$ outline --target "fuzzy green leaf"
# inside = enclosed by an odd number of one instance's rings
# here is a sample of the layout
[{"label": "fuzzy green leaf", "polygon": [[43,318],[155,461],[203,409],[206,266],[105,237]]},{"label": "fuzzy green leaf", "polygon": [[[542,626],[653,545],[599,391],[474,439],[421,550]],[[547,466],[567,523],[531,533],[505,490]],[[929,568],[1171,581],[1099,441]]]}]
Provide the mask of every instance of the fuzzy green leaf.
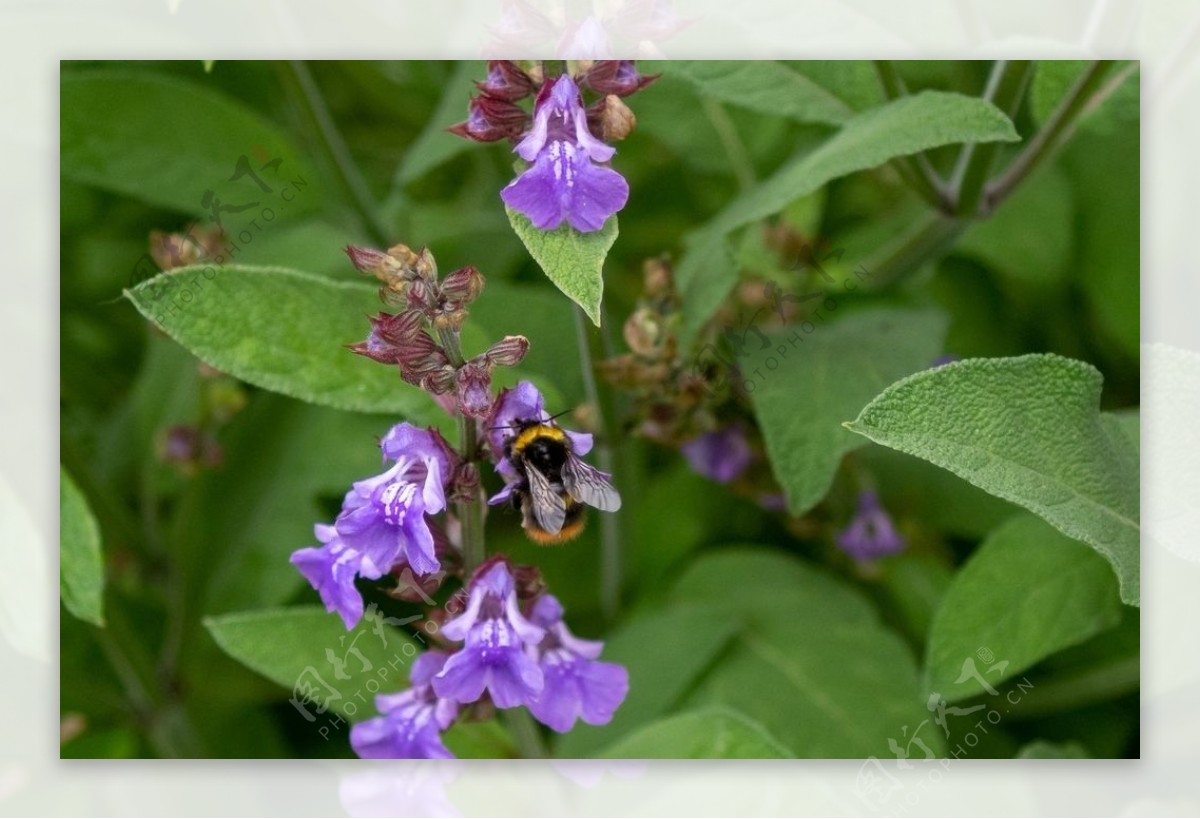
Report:
[{"label": "fuzzy green leaf", "polygon": [[525,215],[506,208],[509,220],[514,230],[531,255],[554,284],[585,311],[595,325],[600,326],[600,308],[603,295],[603,265],[608,252],[616,240],[618,233],[617,217],[612,215],[600,231],[581,233],[565,222],[555,230],[545,231],[536,229]]},{"label": "fuzzy green leaf", "polygon": [[828,491],[843,455],[862,445],[862,440],[843,429],[841,424],[882,388],[898,379],[930,365],[939,354],[947,320],[937,311],[887,308],[859,312],[829,324],[813,324],[809,334],[800,327],[769,335],[767,349],[750,355],[740,369],[746,381],[754,386],[749,395],[763,434],[772,469],[786,495],[790,511],[799,516],[813,507]]},{"label": "fuzzy green leaf", "polygon": [[1036,513],[1065,534],[1093,546],[1112,564],[1120,583],[1122,601],[1135,605],[1139,602],[1140,548],[1138,451],[1117,420],[1098,413],[1103,376],[1088,364],[1054,355],[1039,354],[1010,358],[965,360],[919,373],[892,385],[873,400],[847,428],[878,443],[917,456],[949,470],[987,491]]},{"label": "fuzzy green leaf", "polygon": [[373,694],[406,688],[411,664],[424,648],[400,629],[387,626],[377,633],[366,618],[348,633],[339,617],[316,605],[269,609],[205,618],[204,624],[222,650],[259,674],[288,689],[300,703],[296,719],[305,719],[301,707],[316,721],[322,719],[318,712],[324,705],[350,720],[360,720],[374,715]]},{"label": "fuzzy green leaf", "polygon": [[646,726],[601,752],[599,757],[633,759],[762,759],[793,758],[794,754],[772,737],[762,725],[731,708],[724,706],[712,706],[668,717]]},{"label": "fuzzy green leaf", "polygon": [[77,617],[98,626],[104,626],[103,605],[104,571],[99,528],[83,494],[65,470],[60,470],[60,513],[61,517],[60,590],[62,600],[67,609]]},{"label": "fuzzy green leaf", "polygon": [[740,548],[717,552],[695,562],[680,580],[673,596],[678,600],[706,604],[725,611],[725,619],[742,618],[745,628],[707,674],[696,684],[686,704],[695,707],[716,704],[733,707],[770,728],[772,735],[801,758],[888,756],[889,739],[901,740],[901,728],[908,725],[937,754],[943,746],[941,733],[929,723],[921,724],[928,716],[917,670],[910,651],[895,633],[884,627],[869,602],[856,590],[826,573],[776,551]]},{"label": "fuzzy green leaf", "polygon": [[[944,597],[931,625],[926,666],[926,687],[951,702],[985,692],[981,678],[993,687],[1054,653],[1117,625],[1122,613],[1116,581],[1107,563],[1092,548],[1062,534],[1040,518],[1023,512],[990,535],[957,574]],[[994,656],[993,672],[985,672],[986,665],[974,658],[984,648]],[[966,662],[974,664],[981,675],[964,674]]]},{"label": "fuzzy green leaf", "polygon": [[435,423],[443,415],[429,396],[402,381],[397,371],[345,350],[345,345],[365,338],[370,328],[365,316],[379,309],[375,288],[360,282],[340,282],[285,268],[226,265],[183,268],[160,274],[124,292],[140,312],[183,346],[210,365],[260,387],[312,403],[361,412],[387,412],[418,424]]}]

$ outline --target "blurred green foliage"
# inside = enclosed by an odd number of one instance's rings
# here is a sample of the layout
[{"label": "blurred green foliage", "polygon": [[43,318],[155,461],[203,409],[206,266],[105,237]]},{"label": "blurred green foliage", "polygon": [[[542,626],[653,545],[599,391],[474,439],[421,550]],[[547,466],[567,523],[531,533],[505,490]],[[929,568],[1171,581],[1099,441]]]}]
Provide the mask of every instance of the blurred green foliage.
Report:
[{"label": "blurred green foliage", "polygon": [[[995,177],[1032,142],[1089,68],[1081,62],[1039,63],[1012,117],[981,99],[992,63],[915,61],[890,66],[906,92],[890,101],[871,62],[656,63],[661,79],[628,101],[640,123],[612,161],[632,189],[615,243],[604,258],[601,338],[608,356],[627,352],[621,325],[644,302],[643,260],[667,255],[678,262],[682,338],[735,358],[725,326],[746,329],[750,284],[837,293],[837,309],[811,331],[815,342],[785,361],[752,395],[724,394],[716,415],[754,426],[760,460],[740,493],[692,473],[675,449],[643,438],[634,396],[605,386],[625,507],[619,517],[622,614],[612,623],[602,615],[598,525],[564,548],[542,549],[525,541],[516,516],[494,511],[487,523],[487,548],[539,566],[577,634],[607,639],[606,657],[629,667],[632,691],[610,725],[551,738],[557,755],[879,757],[953,753],[964,727],[937,724],[938,702],[973,708],[1006,696],[1014,711],[971,756],[1137,756],[1137,610],[1116,600],[1114,572],[1080,538],[1106,553],[1114,538],[1090,535],[1088,511],[1021,502],[1021,492],[961,477],[944,445],[913,445],[920,407],[874,403],[875,444],[844,429],[880,391],[944,354],[981,359],[1050,352],[1089,364],[1105,411],[1138,406],[1138,66],[1106,65],[1104,92],[1064,133],[1065,141],[984,219],[941,215],[915,188],[922,167],[951,182],[965,142],[996,145]],[[297,677],[345,654],[347,637],[286,559],[312,540],[312,523],[331,520],[349,483],[378,471],[375,438],[400,419],[451,426],[430,399],[341,347],[364,338],[375,294],[340,252],[344,245],[428,244],[444,271],[472,264],[489,278],[464,335],[470,355],[504,334],[525,334],[533,346],[521,369],[563,411],[587,400],[572,304],[549,281],[510,226],[497,192],[514,174],[506,145],[475,145],[443,131],[461,118],[484,63],[392,62],[103,62],[64,62],[61,81],[61,443],[63,470],[62,756],[349,757],[346,726],[323,714],[308,720],[290,700]],[[1081,451],[1069,442],[1124,433],[1136,445],[1136,414],[1096,416],[1095,394],[1042,415],[1004,396],[951,431],[980,440],[991,421],[1010,427],[1014,458],[1075,468],[1069,491],[1137,484],[1125,461]],[[862,485],[875,485],[909,545],[905,552],[859,567],[833,545]],[[205,265],[159,275],[150,234],[212,229],[218,217],[235,245],[215,287]],[[373,670],[357,669],[384,692],[399,689],[403,673],[378,674],[413,638],[392,625],[389,637],[360,634]],[[463,757],[516,754],[503,726],[458,724],[446,740]],[[777,252],[779,231],[825,244],[822,279]],[[1120,534],[1123,584],[1136,583],[1136,493]],[[775,346],[803,330],[806,313],[762,328]],[[402,620],[416,609],[364,588],[379,613]],[[955,386],[935,379],[954,370],[929,372],[932,394],[957,408]],[[368,695],[352,712],[342,700],[339,715],[351,720],[371,715]],[[1015,382],[1041,394],[1063,384],[1051,373],[1046,384]],[[762,499],[783,492],[792,516]],[[980,678],[955,679],[972,657]]]}]

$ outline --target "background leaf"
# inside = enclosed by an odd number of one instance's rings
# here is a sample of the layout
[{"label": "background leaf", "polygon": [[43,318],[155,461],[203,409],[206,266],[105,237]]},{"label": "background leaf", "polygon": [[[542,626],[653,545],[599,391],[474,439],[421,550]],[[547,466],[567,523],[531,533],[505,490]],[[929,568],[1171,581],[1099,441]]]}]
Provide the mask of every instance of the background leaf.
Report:
[{"label": "background leaf", "polygon": [[61,526],[60,551],[60,591],[63,603],[73,615],[98,626],[104,626],[103,604],[104,570],[99,527],[82,493],[66,471],[60,469],[60,504]]},{"label": "background leaf", "polygon": [[941,734],[920,725],[927,716],[914,658],[895,634],[881,625],[873,608],[859,593],[827,574],[788,556],[759,549],[726,549],[696,562],[680,580],[672,597],[681,601],[704,602],[746,619],[744,630],[687,699],[691,706],[723,703],[770,727],[772,734],[799,758],[859,758],[871,755],[890,756],[889,739],[901,740],[902,727],[909,729],[909,737],[917,735],[937,754],[943,746]]},{"label": "background leaf", "polygon": [[973,359],[922,372],[894,384],[872,401],[848,428],[876,442],[921,457],[950,470],[983,489],[1035,512],[1067,535],[1090,544],[1112,564],[1120,582],[1122,601],[1136,605],[1139,599],[1140,547],[1138,453],[1115,420],[1102,418],[1098,411],[1103,377],[1090,365],[1051,354],[1001,359]]},{"label": "background leaf", "polygon": [[375,289],[363,283],[338,282],[289,269],[229,265],[182,268],[161,274],[125,292],[140,312],[182,345],[210,365],[253,384],[312,403],[365,412],[388,412],[420,425],[437,422],[445,416],[428,395],[402,381],[395,368],[386,367],[343,349],[345,345],[365,338],[370,327],[365,317],[379,309]]},{"label": "background leaf", "polygon": [[[222,218],[240,227],[246,216],[259,216],[263,207],[272,207],[275,217],[290,218],[314,211],[318,197],[303,189],[315,179],[306,159],[280,129],[250,108],[200,84],[149,72],[91,71],[65,73],[61,82],[61,171],[64,176],[183,213],[212,218],[213,201],[227,208],[258,204],[241,215],[222,212]],[[242,156],[269,191],[263,189],[249,175],[233,180]],[[282,161],[276,168],[263,170],[262,166],[277,159]],[[218,197],[205,204],[206,192]]]},{"label": "background leaf", "polygon": [[699,91],[703,98],[712,99],[769,115],[809,123],[841,124],[853,114],[846,104],[817,83],[779,62],[770,60],[674,60],[660,63],[646,62],[639,64],[639,71],[644,74],[661,72],[685,79]]},{"label": "background leaf", "polygon": [[[397,627],[385,626],[376,634],[366,619],[348,633],[339,617],[317,606],[285,607],[205,618],[204,624],[225,652],[260,674],[292,692],[296,686],[311,685],[319,692],[321,700],[348,720],[360,720],[374,715],[373,696],[376,692],[391,693],[408,687],[408,669],[423,647]],[[318,704],[308,704],[307,710],[314,715]],[[297,721],[306,719],[298,711]]]},{"label": "background leaf", "polygon": [[770,334],[767,349],[752,355],[741,368],[744,378],[754,386],[749,395],[765,442],[772,469],[786,495],[791,514],[801,515],[821,500],[828,491],[843,455],[861,445],[861,441],[841,427],[875,391],[903,376],[930,365],[940,352],[947,320],[936,311],[884,308],[857,312],[827,324],[814,325],[809,335],[800,328]]},{"label": "background leaf", "polygon": [[950,93],[927,91],[887,103],[852,117],[839,131],[814,150],[793,158],[767,179],[729,204],[712,220],[685,240],[687,247],[675,273],[683,295],[687,328],[693,332],[706,322],[736,280],[738,270],[730,268],[714,250],[732,230],[775,213],[833,179],[883,164],[892,159],[942,145],[970,142],[1014,141],[1019,138],[1009,118],[985,100]]},{"label": "background leaf", "polygon": [[530,254],[554,284],[585,311],[595,325],[600,326],[600,307],[603,296],[603,267],[605,259],[618,234],[617,216],[610,217],[601,230],[588,233],[580,233],[565,222],[553,231],[537,230],[525,215],[506,208],[510,223]]},{"label": "background leaf", "polygon": [[763,726],[731,708],[716,706],[675,715],[650,724],[604,750],[599,756],[609,758],[640,759],[757,759],[792,758],[793,754],[770,735]]},{"label": "background leaf", "polygon": [[985,676],[991,686],[1018,674],[1044,658],[1114,626],[1120,621],[1121,605],[1116,582],[1109,566],[1092,548],[1066,536],[1036,516],[1021,513],[990,535],[955,576],[931,625],[926,666],[927,688],[951,702],[982,693],[985,689],[975,676],[959,682],[964,662],[983,647],[1008,664],[1002,674]]}]

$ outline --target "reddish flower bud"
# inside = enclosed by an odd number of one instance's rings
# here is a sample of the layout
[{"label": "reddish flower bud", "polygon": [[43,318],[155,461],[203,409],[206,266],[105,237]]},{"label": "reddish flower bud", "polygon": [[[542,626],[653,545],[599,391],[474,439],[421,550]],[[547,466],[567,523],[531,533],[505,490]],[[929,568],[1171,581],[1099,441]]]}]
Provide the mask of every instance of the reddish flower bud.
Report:
[{"label": "reddish flower bud", "polygon": [[465,267],[451,273],[442,281],[441,288],[442,298],[453,305],[458,306],[469,304],[482,292],[485,282],[483,275],[473,267]]},{"label": "reddish flower bud", "polygon": [[483,355],[489,365],[510,367],[518,365],[522,361],[529,349],[529,340],[523,336],[514,335],[505,337],[494,344]]},{"label": "reddish flower bud", "polygon": [[513,565],[512,572],[515,588],[519,600],[526,601],[535,599],[544,592],[546,585],[537,566],[528,565]]},{"label": "reddish flower bud", "polygon": [[456,378],[456,372],[454,368],[448,365],[443,365],[423,373],[419,381],[419,386],[435,395],[447,393],[454,389]]},{"label": "reddish flower bud", "polygon": [[411,282],[407,290],[407,303],[410,310],[415,311],[421,311],[427,314],[436,309],[437,300],[436,291],[436,283],[430,280],[419,279]]},{"label": "reddish flower bud", "polygon": [[454,499],[469,502],[477,500],[479,489],[481,483],[479,471],[475,464],[467,462],[460,466],[454,478],[452,492]]},{"label": "reddish flower bud", "polygon": [[407,311],[397,314],[381,313],[377,316],[370,319],[373,331],[382,339],[396,345],[403,345],[413,340],[421,333],[425,317],[419,311]]},{"label": "reddish flower bud", "polygon": [[436,279],[436,263],[428,249],[423,247],[419,253],[402,244],[396,244],[385,253],[376,249],[347,246],[345,251],[356,268],[365,273],[373,275],[391,289],[403,293],[409,282],[417,280],[431,281]]},{"label": "reddish flower bud", "polygon": [[488,72],[486,80],[476,83],[477,88],[486,95],[501,100],[511,102],[525,98],[536,90],[535,81],[512,60],[493,60],[488,62]]},{"label": "reddish flower bud", "polygon": [[633,60],[598,60],[580,77],[580,85],[602,94],[614,94],[621,97],[628,96],[653,82],[659,75],[644,76],[638,73]]},{"label": "reddish flower bud", "polygon": [[529,114],[514,103],[484,95],[472,98],[468,107],[468,119],[447,129],[456,135],[482,142],[489,142],[509,138],[517,138],[527,130],[530,120]]},{"label": "reddish flower bud", "polygon": [[456,384],[460,412],[466,416],[476,418],[486,418],[492,406],[492,397],[490,391],[490,367],[481,356],[467,362],[458,369]]}]

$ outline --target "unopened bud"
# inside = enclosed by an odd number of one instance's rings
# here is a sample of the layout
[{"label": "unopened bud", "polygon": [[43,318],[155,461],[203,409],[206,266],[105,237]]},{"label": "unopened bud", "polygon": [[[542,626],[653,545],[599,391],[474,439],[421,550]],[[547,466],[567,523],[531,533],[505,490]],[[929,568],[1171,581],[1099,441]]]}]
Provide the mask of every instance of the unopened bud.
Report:
[{"label": "unopened bud", "polygon": [[388,287],[403,294],[409,282],[416,280],[430,281],[436,278],[436,264],[431,253],[425,247],[418,253],[405,245],[399,244],[392,247],[385,253],[376,249],[347,246],[345,250],[351,261],[358,270],[374,276]]},{"label": "unopened bud", "polygon": [[653,82],[659,75],[644,76],[638,72],[633,60],[598,60],[593,63],[580,79],[580,85],[602,94],[610,94],[624,97],[637,91]]},{"label": "unopened bud", "polygon": [[546,585],[537,566],[528,565],[514,565],[511,570],[514,582],[514,586],[519,600],[526,601],[535,599],[545,591]]},{"label": "unopened bud", "polygon": [[652,357],[658,348],[661,337],[661,319],[656,312],[648,308],[640,308],[630,315],[623,326],[623,334],[626,342],[631,350],[642,357]]},{"label": "unopened bud", "polygon": [[469,502],[477,501],[481,481],[479,471],[474,463],[467,462],[460,465],[454,479],[452,492],[454,499]]},{"label": "unopened bud", "polygon": [[483,355],[490,365],[497,366],[512,367],[518,365],[523,359],[529,350],[529,340],[523,336],[512,335],[505,337],[491,346]]},{"label": "unopened bud", "polygon": [[442,298],[447,302],[456,306],[468,304],[478,297],[484,288],[485,280],[482,274],[473,267],[464,267],[449,274],[441,283],[441,290]]},{"label": "unopened bud", "polygon": [[403,345],[414,340],[420,334],[425,320],[423,315],[417,311],[406,311],[398,314],[381,313],[377,316],[370,319],[373,329],[378,336],[392,344]]},{"label": "unopened bud", "polygon": [[481,142],[490,142],[508,138],[517,138],[527,130],[530,122],[530,115],[524,109],[512,102],[485,95],[470,99],[468,110],[468,119],[447,129],[450,133]]},{"label": "unopened bud", "polygon": [[437,300],[435,291],[436,285],[433,281],[429,281],[422,279],[417,279],[410,284],[407,290],[407,303],[410,310],[421,311],[428,313],[435,309]]},{"label": "unopened bud", "polygon": [[478,418],[485,418],[491,409],[492,401],[490,390],[490,367],[481,356],[465,363],[458,369],[456,383],[460,412],[467,417]]},{"label": "unopened bud", "polygon": [[512,60],[493,60],[488,62],[488,72],[486,80],[476,83],[477,88],[486,95],[494,98],[511,102],[525,98],[536,90],[536,85],[533,79]]},{"label": "unopened bud", "polygon": [[167,233],[156,231],[150,232],[150,256],[163,271],[194,264],[215,254],[223,248],[223,232],[219,227],[205,228],[197,228],[193,226],[187,233]]},{"label": "unopened bud", "polygon": [[597,104],[599,108],[597,116],[597,130],[601,138],[607,142],[624,140],[634,129],[637,123],[636,117],[631,109],[616,95],[610,94],[602,102]]},{"label": "unopened bud", "polygon": [[646,260],[643,265],[644,285],[646,296],[652,299],[658,299],[665,298],[671,295],[673,291],[673,276],[671,266],[665,258],[652,258]]},{"label": "unopened bud", "polygon": [[456,378],[456,372],[454,368],[448,365],[443,365],[421,374],[419,385],[424,389],[434,394],[445,394],[454,389]]}]

